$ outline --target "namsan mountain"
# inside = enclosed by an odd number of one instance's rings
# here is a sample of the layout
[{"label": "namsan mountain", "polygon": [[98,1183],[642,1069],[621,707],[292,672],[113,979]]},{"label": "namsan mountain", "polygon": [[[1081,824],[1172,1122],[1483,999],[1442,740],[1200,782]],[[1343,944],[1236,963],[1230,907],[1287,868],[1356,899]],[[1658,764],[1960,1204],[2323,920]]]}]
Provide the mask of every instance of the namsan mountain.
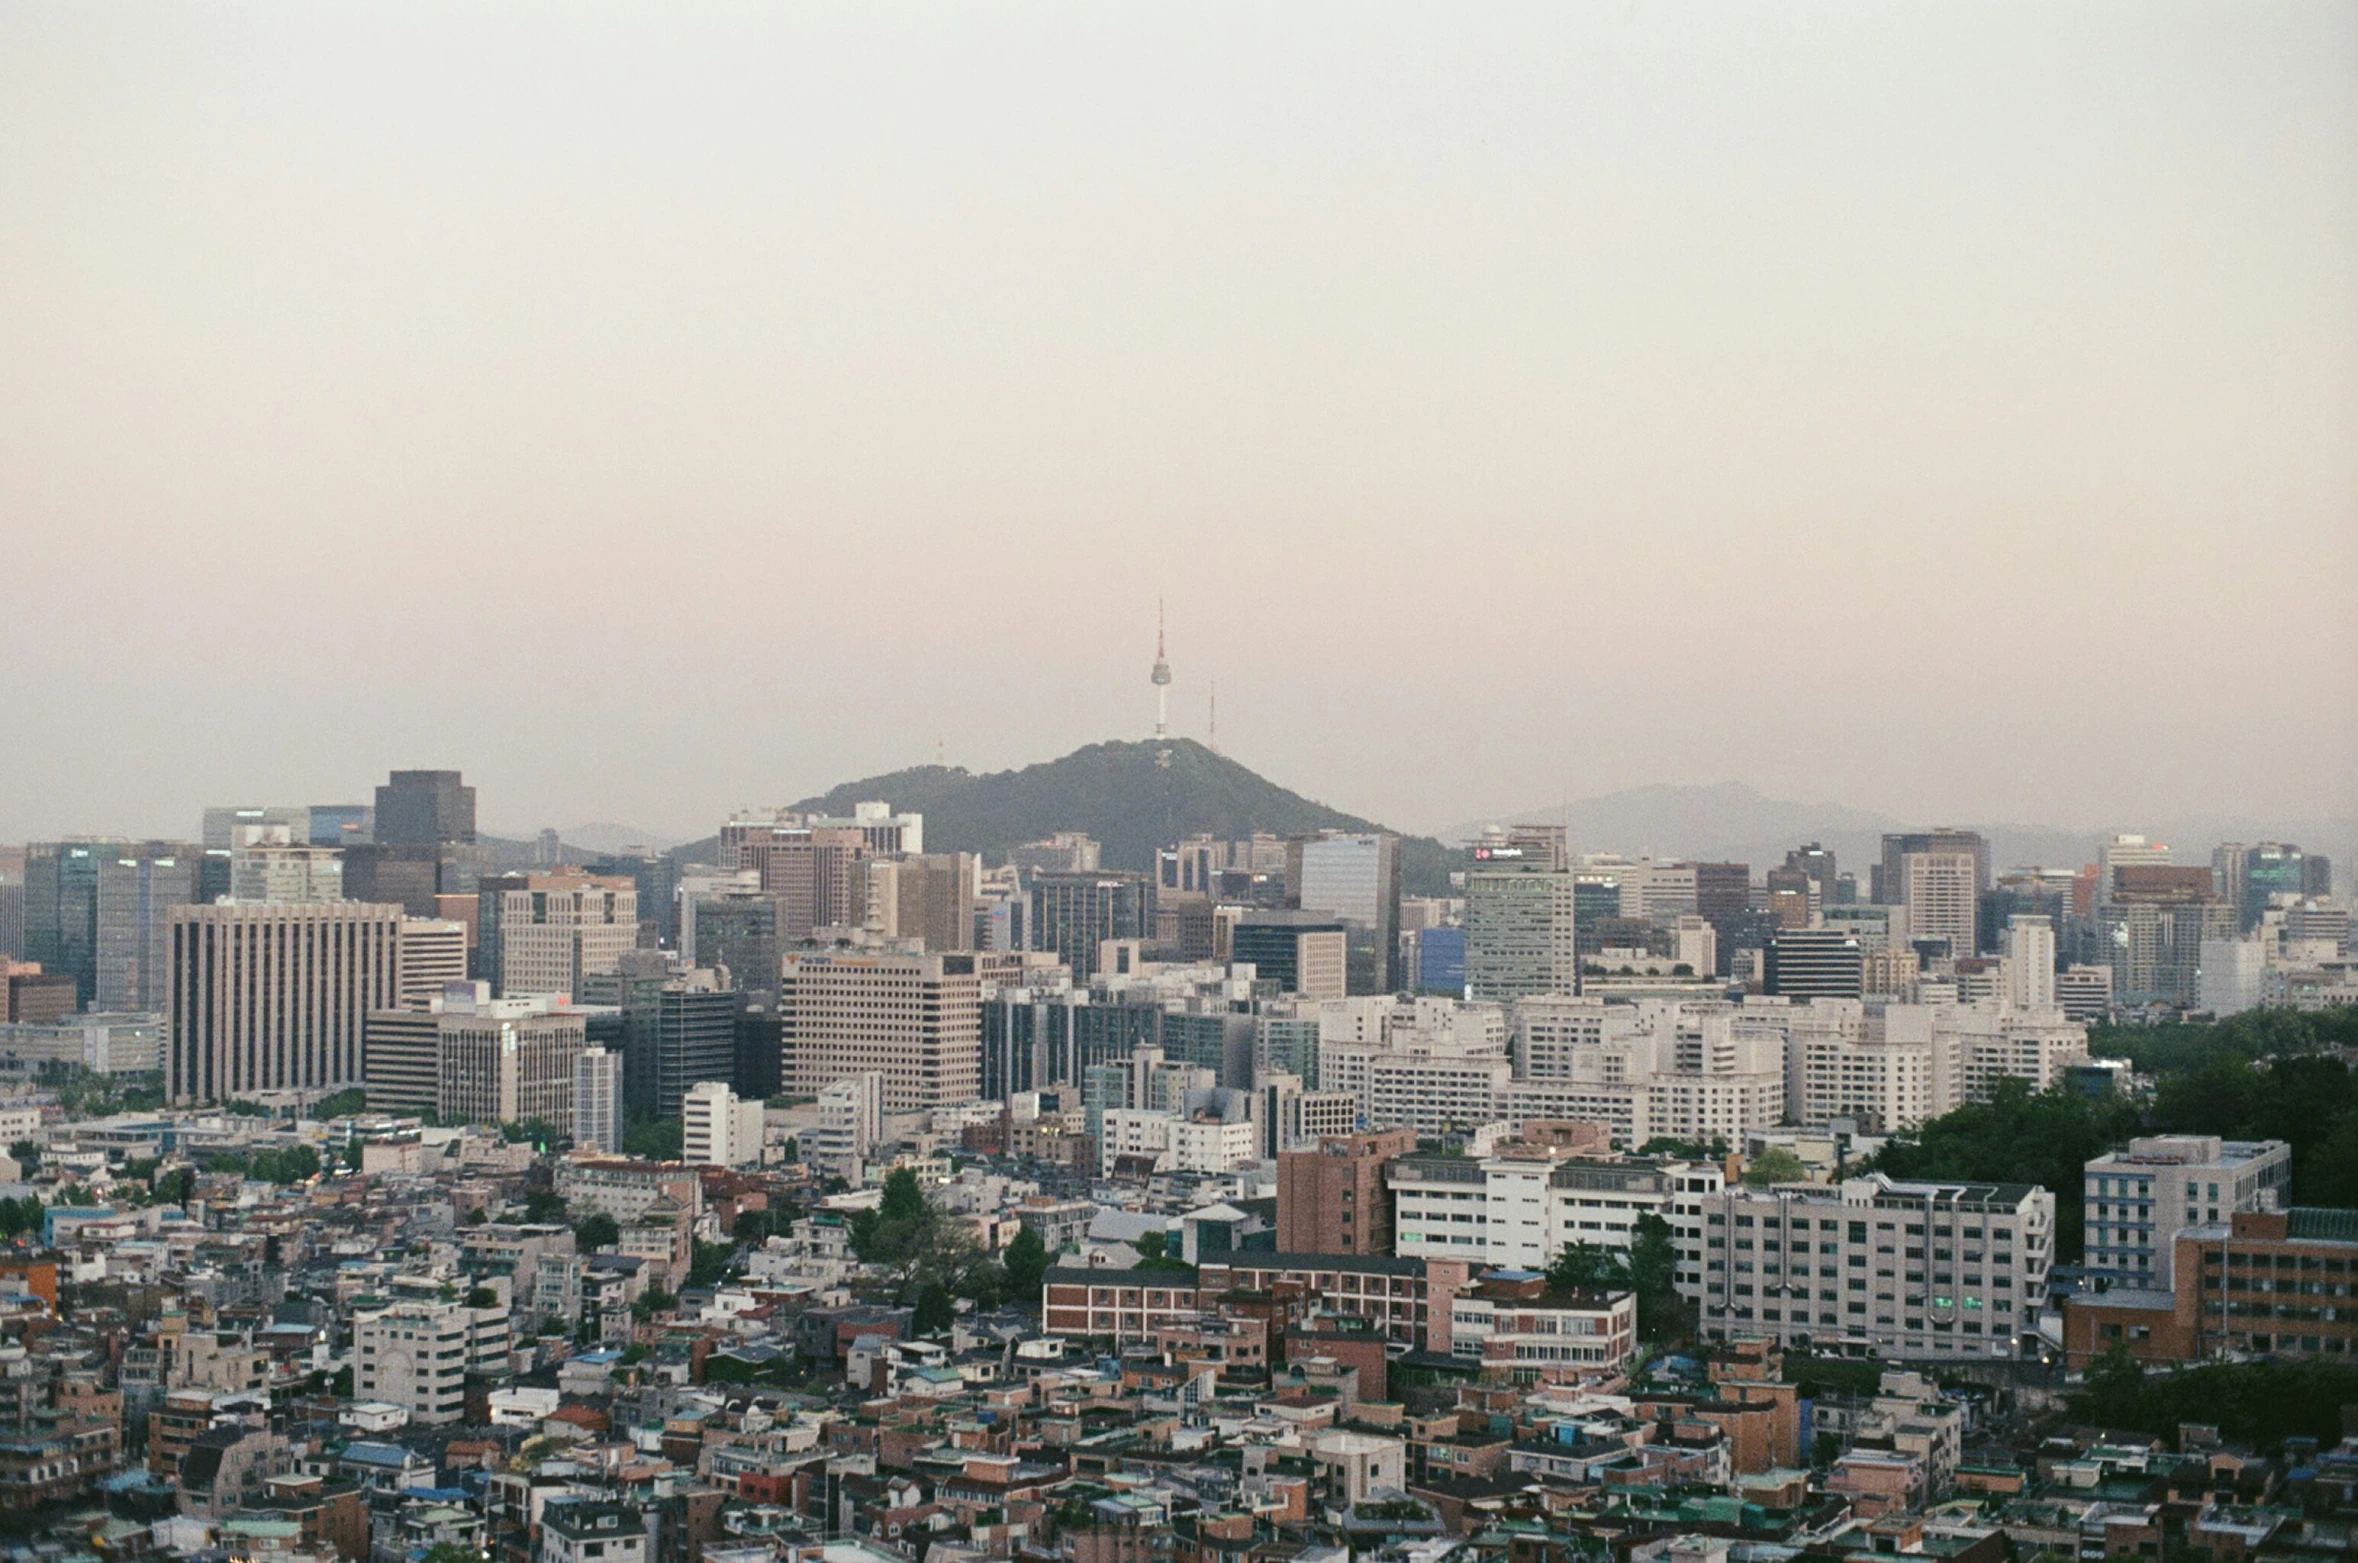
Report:
[{"label": "namsan mountain", "polygon": [[[1096,743],[1057,759],[1013,770],[978,775],[963,768],[930,764],[853,781],[791,805],[801,811],[849,815],[857,802],[877,800],[924,815],[928,850],[976,852],[995,864],[1013,847],[1062,831],[1084,831],[1099,840],[1106,868],[1148,870],[1159,848],[1198,833],[1236,840],[1260,831],[1282,836],[1329,831],[1377,831],[1387,827],[1292,792],[1191,739]],[[1463,865],[1466,855],[1434,839],[1401,835],[1402,889],[1411,894],[1447,894],[1449,872]],[[718,841],[709,838],[673,849],[679,861],[712,861]]]}]

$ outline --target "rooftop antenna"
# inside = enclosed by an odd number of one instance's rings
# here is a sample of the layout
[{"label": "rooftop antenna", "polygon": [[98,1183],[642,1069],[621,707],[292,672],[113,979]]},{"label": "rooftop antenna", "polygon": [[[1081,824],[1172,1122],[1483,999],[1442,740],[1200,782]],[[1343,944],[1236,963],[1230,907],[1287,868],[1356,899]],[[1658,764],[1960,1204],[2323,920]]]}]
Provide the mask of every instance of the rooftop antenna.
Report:
[{"label": "rooftop antenna", "polygon": [[1157,714],[1154,735],[1158,742],[1168,737],[1167,709],[1167,689],[1172,679],[1165,648],[1163,600],[1158,596],[1158,625],[1156,657],[1152,667],[1150,678],[1157,691]]}]

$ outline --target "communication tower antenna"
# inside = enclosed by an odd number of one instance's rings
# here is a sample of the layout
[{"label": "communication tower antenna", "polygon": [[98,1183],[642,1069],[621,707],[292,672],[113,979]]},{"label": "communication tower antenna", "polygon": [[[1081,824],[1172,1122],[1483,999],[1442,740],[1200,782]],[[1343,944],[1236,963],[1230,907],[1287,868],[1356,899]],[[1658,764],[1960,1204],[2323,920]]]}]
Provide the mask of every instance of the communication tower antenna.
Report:
[{"label": "communication tower antenna", "polygon": [[1158,625],[1156,657],[1152,667],[1150,678],[1157,691],[1157,712],[1154,735],[1158,742],[1168,737],[1167,707],[1167,689],[1173,679],[1165,650],[1164,615],[1162,599],[1158,597]]}]

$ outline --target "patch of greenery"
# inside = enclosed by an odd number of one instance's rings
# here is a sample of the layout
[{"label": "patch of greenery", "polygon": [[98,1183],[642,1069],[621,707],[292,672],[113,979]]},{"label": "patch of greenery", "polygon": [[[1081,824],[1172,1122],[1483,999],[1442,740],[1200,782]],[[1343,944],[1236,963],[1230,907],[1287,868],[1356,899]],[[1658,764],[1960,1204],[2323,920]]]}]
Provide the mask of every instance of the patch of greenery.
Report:
[{"label": "patch of greenery", "polygon": [[2215,1425],[2226,1439],[2270,1448],[2289,1436],[2307,1435],[2329,1444],[2340,1437],[2342,1406],[2358,1401],[2358,1365],[2267,1361],[2209,1365],[2150,1375],[2123,1349],[2117,1347],[2089,1365],[2083,1390],[2070,1398],[2070,1413],[2078,1421],[2174,1439],[2180,1423]]},{"label": "patch of greenery", "polygon": [[353,1087],[325,1097],[311,1109],[311,1116],[320,1120],[356,1116],[367,1112],[367,1094],[365,1088]]}]

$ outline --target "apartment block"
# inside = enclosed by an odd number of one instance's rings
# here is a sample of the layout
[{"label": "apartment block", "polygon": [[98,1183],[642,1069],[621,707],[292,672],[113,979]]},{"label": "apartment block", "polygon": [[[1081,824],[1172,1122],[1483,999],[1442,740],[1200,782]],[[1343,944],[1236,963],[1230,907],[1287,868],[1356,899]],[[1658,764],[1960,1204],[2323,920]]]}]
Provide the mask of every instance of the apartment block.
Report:
[{"label": "apartment block", "polygon": [[1901,1182],[1873,1173],[1833,1187],[1790,1185],[1757,1191],[1734,1186],[1704,1200],[1704,1263],[1700,1318],[1705,1334],[1728,1339],[1759,1338],[1903,1357],[2012,1356],[2018,1335],[2036,1327],[2053,1253],[2054,1196],[2032,1185]]},{"label": "apartment block", "polygon": [[2286,1141],[2228,1141],[2215,1136],[2166,1135],[2135,1138],[2124,1148],[2085,1162],[2085,1261],[2088,1269],[2124,1284],[2171,1290],[2178,1234],[2198,1226],[2216,1225],[2239,1214],[2280,1208],[2289,1184],[2290,1148]]}]

